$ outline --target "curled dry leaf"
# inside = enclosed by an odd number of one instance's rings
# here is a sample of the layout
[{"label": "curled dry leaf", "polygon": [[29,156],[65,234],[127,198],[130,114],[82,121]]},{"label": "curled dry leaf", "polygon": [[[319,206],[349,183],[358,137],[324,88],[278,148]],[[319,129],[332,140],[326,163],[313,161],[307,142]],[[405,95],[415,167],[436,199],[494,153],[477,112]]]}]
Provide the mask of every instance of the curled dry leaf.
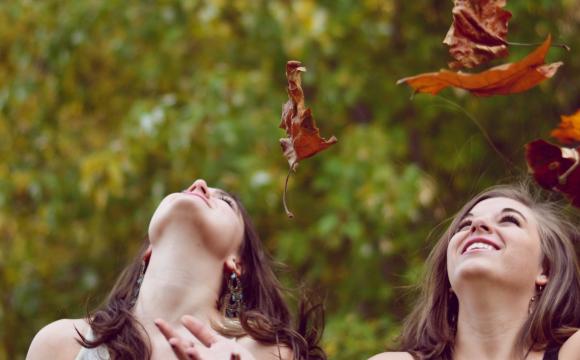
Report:
[{"label": "curled dry leaf", "polygon": [[471,68],[496,58],[505,57],[508,53],[506,38],[508,30],[508,23],[511,18],[512,14],[503,8],[506,4],[506,0],[454,0],[453,15],[453,22],[443,42],[449,46],[449,52],[456,61],[450,62],[449,67],[453,69],[464,67]]},{"label": "curled dry leaf", "polygon": [[290,166],[294,171],[299,161],[312,156],[337,142],[337,139],[333,136],[327,140],[321,137],[318,129],[312,116],[311,109],[305,108],[304,99],[304,94],[301,84],[301,80],[300,73],[306,70],[299,61],[289,61],[286,66],[286,74],[288,81],[288,91],[289,99],[283,107],[281,122],[279,127],[286,130],[287,137],[279,139],[285,156],[288,160]]},{"label": "curled dry leaf", "polygon": [[557,139],[564,144],[570,144],[574,142],[580,141],[580,109],[572,115],[567,116],[562,114],[561,121],[558,128],[554,129],[551,133],[551,136]]},{"label": "curled dry leaf", "polygon": [[304,100],[304,93],[301,84],[301,78],[300,73],[306,70],[299,61],[288,61],[286,65],[286,75],[288,82],[288,91],[289,99],[283,106],[281,121],[279,127],[286,130],[287,137],[280,139],[283,152],[289,163],[290,169],[286,181],[283,199],[286,212],[289,217],[293,217],[286,204],[286,197],[288,178],[291,172],[295,170],[299,162],[304,159],[310,157],[327,148],[337,142],[337,139],[333,136],[328,139],[321,138],[319,130],[316,125],[310,109],[305,107]]},{"label": "curled dry leaf", "polygon": [[507,95],[525,91],[535,86],[544,80],[552,77],[563,63],[559,62],[549,64],[545,64],[545,56],[551,44],[551,35],[536,49],[523,59],[517,62],[501,65],[476,74],[472,74],[442,70],[438,72],[426,73],[398,80],[397,84],[406,83],[419,93],[428,93],[434,95],[448,87],[454,87],[464,89],[478,96]]},{"label": "curled dry leaf", "polygon": [[525,145],[527,162],[530,171],[533,175],[538,184],[547,189],[561,192],[569,198],[574,206],[580,207],[580,147],[574,148],[561,147],[542,140],[535,140]]}]

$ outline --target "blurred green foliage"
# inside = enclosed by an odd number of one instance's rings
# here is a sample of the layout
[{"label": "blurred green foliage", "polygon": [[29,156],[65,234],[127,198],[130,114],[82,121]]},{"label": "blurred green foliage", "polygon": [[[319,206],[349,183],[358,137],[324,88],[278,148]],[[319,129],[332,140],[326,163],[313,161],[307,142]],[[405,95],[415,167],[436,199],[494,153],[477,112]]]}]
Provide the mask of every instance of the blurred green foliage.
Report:
[{"label": "blurred green foliage", "polygon": [[[394,85],[398,78],[445,67],[449,57],[441,42],[451,22],[452,1],[350,0],[315,1],[301,0],[172,1],[20,0],[0,3],[0,359],[22,359],[33,336],[44,324],[63,317],[80,317],[103,298],[145,234],[150,216],[163,195],[185,188],[197,177],[239,194],[253,216],[268,249],[291,270],[284,277],[303,279],[324,297],[327,309],[326,349],[331,359],[361,359],[391,346],[414,295],[408,288],[417,281],[431,244],[427,239],[431,230],[454,213],[468,196],[491,184],[513,180],[526,172],[522,146],[533,138],[546,137],[562,115],[580,108],[580,35],[580,4],[573,0],[512,0],[507,7],[514,13],[508,38],[512,41],[540,42],[549,34],[572,47],[572,53],[553,47],[548,58],[566,63],[554,78],[525,93],[506,97],[478,98],[461,91],[447,90],[437,97],[418,95],[412,99],[409,88]],[[303,76],[307,105],[311,107],[324,136],[336,135],[340,143],[300,165],[290,181],[289,204],[297,218],[287,220],[280,199],[287,167],[277,140],[285,135],[278,127],[282,104],[286,101],[284,67],[288,59],[300,59],[309,70]],[[509,60],[520,59],[532,48],[513,48]]]}]

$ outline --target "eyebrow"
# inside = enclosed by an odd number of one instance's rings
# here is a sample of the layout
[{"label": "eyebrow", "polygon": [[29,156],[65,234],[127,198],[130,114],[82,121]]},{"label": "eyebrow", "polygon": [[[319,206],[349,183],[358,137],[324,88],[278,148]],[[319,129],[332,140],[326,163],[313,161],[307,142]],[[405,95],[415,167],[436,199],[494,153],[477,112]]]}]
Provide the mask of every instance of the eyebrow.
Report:
[{"label": "eyebrow", "polygon": [[[500,213],[512,212],[518,214],[521,218],[522,216],[523,220],[527,222],[527,220],[525,216],[519,211],[515,209],[511,208],[503,208]],[[471,212],[468,212],[462,219],[462,220],[473,215]]]}]

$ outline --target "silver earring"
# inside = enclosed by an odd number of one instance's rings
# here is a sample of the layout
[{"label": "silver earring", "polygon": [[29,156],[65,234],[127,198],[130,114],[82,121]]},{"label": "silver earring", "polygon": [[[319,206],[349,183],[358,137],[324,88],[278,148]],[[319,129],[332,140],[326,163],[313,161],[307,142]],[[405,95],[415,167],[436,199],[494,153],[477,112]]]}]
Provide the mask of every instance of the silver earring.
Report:
[{"label": "silver earring", "polygon": [[132,308],[134,307],[137,301],[139,294],[141,285],[143,281],[144,275],[148,264],[145,259],[142,260],[140,274],[136,281],[133,292],[133,295],[129,303],[129,307]]},{"label": "silver earring", "polygon": [[224,298],[223,314],[227,318],[238,318],[242,312],[243,306],[243,291],[240,279],[238,278],[236,273],[232,272],[228,280],[227,287],[228,285],[228,290]]}]

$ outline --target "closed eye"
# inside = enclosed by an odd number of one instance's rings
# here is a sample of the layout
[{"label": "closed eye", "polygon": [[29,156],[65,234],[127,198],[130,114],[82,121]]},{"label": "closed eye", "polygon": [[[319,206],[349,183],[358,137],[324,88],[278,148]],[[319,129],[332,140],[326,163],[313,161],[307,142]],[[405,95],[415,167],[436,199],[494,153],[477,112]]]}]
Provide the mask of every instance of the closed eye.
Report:
[{"label": "closed eye", "polygon": [[504,223],[505,222],[510,222],[518,226],[519,228],[520,224],[520,221],[515,217],[511,215],[505,215],[501,217],[500,222]]},{"label": "closed eye", "polygon": [[464,220],[458,225],[455,232],[458,232],[463,230],[467,227],[470,227],[472,225],[472,221],[470,220]]},{"label": "closed eye", "polygon": [[225,202],[233,209],[235,209],[234,204],[234,203],[233,199],[227,196],[221,195],[219,195],[219,199],[224,201]]}]

